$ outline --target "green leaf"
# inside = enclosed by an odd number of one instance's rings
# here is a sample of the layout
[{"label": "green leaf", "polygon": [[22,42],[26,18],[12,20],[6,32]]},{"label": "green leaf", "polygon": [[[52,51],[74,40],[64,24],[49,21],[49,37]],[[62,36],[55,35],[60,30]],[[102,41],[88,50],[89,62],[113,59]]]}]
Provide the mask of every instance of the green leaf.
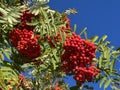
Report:
[{"label": "green leaf", "polygon": [[104,89],[105,89],[110,85],[111,81],[111,79],[108,80],[107,79],[104,85]]},{"label": "green leaf", "polygon": [[38,10],[40,9],[37,9],[34,14],[37,15],[38,15],[40,11]]},{"label": "green leaf", "polygon": [[111,43],[108,41],[106,41],[104,45],[105,47],[109,47],[107,46]]},{"label": "green leaf", "polygon": [[113,68],[114,70],[115,60],[113,59],[110,64],[110,70],[112,73]]},{"label": "green leaf", "polygon": [[54,57],[57,62],[59,62],[59,57],[58,59],[56,52],[57,54],[57,50],[55,48],[53,51],[52,49],[53,55]]},{"label": "green leaf", "polygon": [[101,88],[103,84],[106,80],[106,77],[103,77],[100,83],[100,88]]},{"label": "green leaf", "polygon": [[60,35],[62,39],[62,43],[61,41],[62,45],[64,43],[63,34],[60,29]]},{"label": "green leaf", "polygon": [[46,69],[46,65],[42,64],[40,66],[42,69]]},{"label": "green leaf", "polygon": [[55,22],[53,15],[54,14],[50,12],[52,24],[54,25],[54,20]]},{"label": "green leaf", "polygon": [[99,43],[102,43],[107,37],[107,35],[105,35],[100,39]]},{"label": "green leaf", "polygon": [[14,18],[15,17],[10,16],[10,20],[11,19],[13,23],[17,23],[19,21]]},{"label": "green leaf", "polygon": [[116,72],[113,73],[114,76],[118,76],[120,79],[120,74]]},{"label": "green leaf", "polygon": [[48,52],[49,54],[51,50],[52,49],[49,48],[45,49],[45,50],[42,55],[43,56],[48,54]]},{"label": "green leaf", "polygon": [[95,37],[90,38],[90,41],[95,42],[98,38],[98,36],[93,36]]},{"label": "green leaf", "polygon": [[4,60],[4,56],[5,55],[1,54],[2,60]]},{"label": "green leaf", "polygon": [[0,23],[6,23],[6,21],[4,20],[0,20]]},{"label": "green leaf", "polygon": [[102,53],[99,58],[98,64],[99,62],[99,68],[103,67],[102,66],[102,62],[103,56]]},{"label": "green leaf", "polygon": [[58,34],[58,33],[57,29],[55,25],[53,25],[53,28],[55,29],[53,29],[55,33],[55,36],[59,35]]},{"label": "green leaf", "polygon": [[3,48],[2,51],[9,60],[10,60],[10,54],[9,56],[8,52],[6,52]]},{"label": "green leaf", "polygon": [[7,15],[8,12],[2,8],[0,6],[0,10],[3,15]]},{"label": "green leaf", "polygon": [[52,60],[53,61],[51,61],[53,65],[53,68],[55,71],[56,67],[56,63],[53,57]]},{"label": "green leaf", "polygon": [[0,88],[4,89],[2,90],[7,90],[6,85],[4,82],[3,72],[2,72],[0,68]]},{"label": "green leaf", "polygon": [[120,82],[120,79],[118,78],[114,78],[113,77],[112,82]]},{"label": "green leaf", "polygon": [[109,49],[105,51],[103,51],[104,53],[104,57],[106,58],[107,62],[105,63],[105,67],[108,68],[110,61],[110,50]]},{"label": "green leaf", "polygon": [[98,63],[99,60],[97,58],[93,58],[92,62]]},{"label": "green leaf", "polygon": [[33,67],[33,65],[28,63],[26,64],[24,64],[21,66],[22,68]]},{"label": "green leaf", "polygon": [[10,14],[11,16],[16,18],[20,18],[20,13],[17,13],[15,12]]},{"label": "green leaf", "polygon": [[66,37],[66,33],[64,31],[63,33],[63,43],[65,43]]},{"label": "green leaf", "polygon": [[87,28],[86,26],[80,33],[79,35],[81,36],[85,31],[86,33]]},{"label": "green leaf", "polygon": [[84,32],[85,39],[86,39],[87,41],[88,37],[86,32]]},{"label": "green leaf", "polygon": [[14,24],[13,23],[11,19],[9,15],[8,20],[8,21],[10,24]]},{"label": "green leaf", "polygon": [[77,25],[75,23],[74,27],[74,31],[75,33],[77,29]]},{"label": "green leaf", "polygon": [[43,13],[44,18],[47,19],[48,19],[47,13],[44,11],[42,7],[40,8],[42,15]]},{"label": "green leaf", "polygon": [[120,53],[120,51],[118,51],[114,50],[113,52],[112,50],[112,54],[113,58],[115,58],[119,57]]},{"label": "green leaf", "polygon": [[34,22],[28,23],[27,24],[27,25],[34,26],[38,24],[40,22],[35,21]]},{"label": "green leaf", "polygon": [[11,68],[10,67],[2,66],[0,69],[3,73],[3,76],[5,76],[5,79],[10,79],[12,77],[13,79],[13,77],[17,80],[18,80],[18,76],[16,72]]}]

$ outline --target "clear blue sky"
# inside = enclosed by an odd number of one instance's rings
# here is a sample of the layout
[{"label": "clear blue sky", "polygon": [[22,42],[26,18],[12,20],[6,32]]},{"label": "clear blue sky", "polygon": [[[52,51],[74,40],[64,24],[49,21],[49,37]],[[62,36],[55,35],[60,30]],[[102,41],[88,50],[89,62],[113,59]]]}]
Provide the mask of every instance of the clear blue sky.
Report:
[{"label": "clear blue sky", "polygon": [[[120,47],[120,0],[51,0],[49,4],[52,9],[57,10],[61,12],[64,11],[69,8],[74,8],[78,10],[78,14],[70,16],[71,22],[71,26],[74,26],[72,25],[77,24],[77,33],[85,27],[89,28],[88,29],[87,32],[89,37],[96,35],[100,36],[100,37],[106,34],[108,35],[108,40],[112,43],[110,44],[114,45],[116,49],[119,45]],[[74,85],[74,81],[70,78],[69,80],[66,80],[66,82],[70,82],[70,85]],[[99,89],[99,85],[97,83],[95,86],[94,84],[95,90],[103,90],[103,88]],[[116,65],[118,66],[116,67],[120,67],[120,63]],[[107,90],[111,90],[109,87]]]}]

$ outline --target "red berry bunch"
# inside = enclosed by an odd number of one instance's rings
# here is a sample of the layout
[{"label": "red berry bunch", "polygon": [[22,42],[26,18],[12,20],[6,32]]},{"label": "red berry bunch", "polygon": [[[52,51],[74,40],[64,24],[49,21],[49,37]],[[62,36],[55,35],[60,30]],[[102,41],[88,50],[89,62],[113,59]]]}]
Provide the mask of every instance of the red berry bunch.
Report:
[{"label": "red berry bunch", "polygon": [[33,32],[31,30],[30,32],[27,30],[26,29],[22,30],[15,28],[17,29],[12,30],[12,31],[9,36],[9,38],[11,41],[12,46],[17,47],[18,46],[18,42],[24,39],[25,40],[31,38],[33,34]]},{"label": "red berry bunch", "polygon": [[25,10],[22,14],[21,19],[20,17],[21,22],[20,25],[17,25],[21,28],[19,29],[26,29],[30,31],[30,30],[33,31],[34,27],[35,26],[32,26],[26,24],[31,22],[33,17],[34,17],[36,16],[32,14],[28,11],[30,10],[26,10],[25,8]]},{"label": "red berry bunch", "polygon": [[78,81],[79,86],[80,86],[87,80],[89,82],[91,82],[94,77],[99,74],[100,70],[95,67],[79,67],[77,66],[73,71],[75,74],[74,78],[77,82]]},{"label": "red berry bunch", "polygon": [[19,53],[23,54],[21,55],[27,57],[28,57],[32,59],[38,57],[40,54],[40,50],[41,50],[39,45],[37,43],[35,38],[31,38],[33,39],[23,40],[22,40],[18,42],[18,47],[17,45]]},{"label": "red berry bunch", "polygon": [[21,17],[21,21],[24,22],[31,22],[32,18],[33,17],[35,16],[28,11],[30,10],[26,10],[26,8]]},{"label": "red berry bunch", "polygon": [[[87,41],[83,39],[78,35],[77,35],[74,33],[72,33],[72,37],[68,37],[67,36],[66,41],[63,48],[64,48],[65,52],[64,53],[61,57],[62,65],[61,67],[64,72],[66,72],[66,74],[73,73],[75,74],[75,80],[82,80],[80,79],[83,78],[83,80],[81,81],[89,80],[93,78],[93,76],[97,75],[95,73],[95,75],[88,72],[89,71],[91,70],[92,60],[95,56],[96,46],[93,45],[95,44],[91,43],[93,42]],[[94,70],[94,72],[90,71],[93,73],[94,73],[98,70]],[[84,74],[89,75],[86,77],[82,75],[86,75]],[[90,77],[90,79],[88,79],[86,78]],[[80,76],[79,79],[78,78],[78,76]],[[78,68],[78,69],[76,68],[77,66]],[[84,71],[85,70],[87,71]]]},{"label": "red berry bunch", "polygon": [[14,30],[10,33],[9,38],[11,41],[12,46],[13,46],[18,48],[18,52],[23,56],[27,57],[31,59],[38,57],[40,55],[41,49],[37,42],[38,41],[38,37],[36,34],[34,37],[34,33],[31,31],[29,31],[25,29],[23,30],[16,29]]}]

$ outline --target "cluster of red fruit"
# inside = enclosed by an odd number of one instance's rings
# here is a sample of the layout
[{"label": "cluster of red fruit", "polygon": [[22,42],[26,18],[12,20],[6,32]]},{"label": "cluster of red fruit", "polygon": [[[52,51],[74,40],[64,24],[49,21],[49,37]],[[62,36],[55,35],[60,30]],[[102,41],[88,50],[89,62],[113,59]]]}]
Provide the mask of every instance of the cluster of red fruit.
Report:
[{"label": "cluster of red fruit", "polygon": [[9,38],[11,41],[12,46],[17,47],[19,53],[23,56],[27,57],[31,59],[38,57],[40,55],[41,49],[39,45],[38,44],[38,36],[37,35],[33,35],[35,34],[31,31],[29,31],[25,29],[23,30],[16,29],[14,30],[10,33]]},{"label": "cluster of red fruit", "polygon": [[33,16],[34,17],[33,13],[32,15],[28,10],[25,10],[22,15],[20,19],[21,19],[21,23],[19,25],[15,25],[18,27],[14,30],[13,29],[9,36],[9,38],[11,41],[12,46],[17,47],[19,53],[23,56],[27,57],[31,59],[38,57],[40,55],[41,49],[39,45],[38,44],[38,39],[39,39],[37,35],[34,35],[33,28],[34,30],[34,26],[30,26],[26,24],[29,22],[31,22]]},{"label": "cluster of red fruit", "polygon": [[90,67],[76,67],[73,71],[75,74],[74,78],[77,82],[78,81],[79,86],[80,86],[87,80],[89,82],[91,82],[94,77],[100,73],[100,70],[98,69],[94,66]]},{"label": "cluster of red fruit", "polygon": [[19,19],[21,19],[20,28],[21,29],[33,30],[34,28],[34,26],[27,25],[27,23],[32,21],[32,18],[36,17],[36,16],[30,13],[28,9],[27,11],[25,8],[25,10],[22,14],[21,18]]},{"label": "cluster of red fruit", "polygon": [[63,55],[61,56],[62,60],[61,58],[62,63],[62,67],[61,67],[64,72],[66,72],[66,74],[73,73],[75,74],[74,79],[78,81],[80,85],[86,81],[86,80],[90,81],[94,78],[92,77],[95,77],[98,73],[100,71],[95,68],[90,67],[94,65],[92,65],[92,60],[95,56],[96,46],[93,45],[95,44],[91,43],[93,42],[87,41],[83,39],[78,35],[77,35],[74,33],[72,33],[72,37],[67,37],[66,40],[66,44],[65,42],[63,49],[64,47],[65,51]]}]

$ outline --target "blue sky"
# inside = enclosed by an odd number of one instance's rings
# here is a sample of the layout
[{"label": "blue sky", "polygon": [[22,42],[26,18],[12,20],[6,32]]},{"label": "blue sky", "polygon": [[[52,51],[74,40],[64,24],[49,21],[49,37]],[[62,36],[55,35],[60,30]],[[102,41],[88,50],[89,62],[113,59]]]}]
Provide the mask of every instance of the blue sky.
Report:
[{"label": "blue sky", "polygon": [[[91,37],[95,35],[102,36],[106,34],[108,36],[108,40],[112,43],[110,44],[115,46],[116,49],[119,45],[120,47],[120,38],[119,40],[120,34],[120,0],[51,0],[49,4],[52,10],[53,9],[61,12],[64,11],[69,8],[73,8],[77,9],[78,13],[78,14],[69,16],[71,20],[71,26],[74,26],[72,25],[77,24],[77,33],[81,31],[84,27],[86,27],[88,28],[87,31],[89,37]],[[74,81],[70,78],[69,80],[66,80],[66,82],[70,82],[70,85],[74,85]],[[103,90],[103,88],[99,89],[99,85],[97,83],[95,86],[94,84],[95,90]],[[120,67],[119,63],[118,65],[117,63],[117,67]],[[111,90],[109,87],[107,90]]]},{"label": "blue sky", "polygon": [[61,12],[64,11],[69,8],[74,8],[78,10],[78,14],[74,15],[70,15],[71,23],[72,27],[75,24],[77,24],[78,29],[77,27],[78,32],[85,27],[89,28],[88,29],[87,31],[89,36],[90,37],[96,35],[102,36],[106,34],[108,35],[108,40],[112,41],[111,42],[112,45],[113,43],[116,47],[120,46],[119,33],[120,33],[119,29],[120,31],[120,0],[51,0],[49,4],[52,9],[57,10]]}]

